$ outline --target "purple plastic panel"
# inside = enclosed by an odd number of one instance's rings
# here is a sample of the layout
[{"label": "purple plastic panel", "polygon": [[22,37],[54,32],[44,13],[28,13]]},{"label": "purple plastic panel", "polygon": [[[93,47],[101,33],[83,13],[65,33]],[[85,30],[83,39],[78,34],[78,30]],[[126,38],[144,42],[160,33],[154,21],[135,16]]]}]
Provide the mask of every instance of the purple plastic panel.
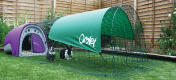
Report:
[{"label": "purple plastic panel", "polygon": [[15,28],[9,32],[8,33],[6,36],[5,40],[4,41],[4,45],[9,44],[11,44],[12,52],[12,56],[19,56],[19,49],[20,39],[21,33],[23,29],[26,25],[22,25],[20,26]]},{"label": "purple plastic panel", "polygon": [[39,35],[35,34],[32,34],[32,51],[35,53],[43,53],[45,50],[44,43]]}]

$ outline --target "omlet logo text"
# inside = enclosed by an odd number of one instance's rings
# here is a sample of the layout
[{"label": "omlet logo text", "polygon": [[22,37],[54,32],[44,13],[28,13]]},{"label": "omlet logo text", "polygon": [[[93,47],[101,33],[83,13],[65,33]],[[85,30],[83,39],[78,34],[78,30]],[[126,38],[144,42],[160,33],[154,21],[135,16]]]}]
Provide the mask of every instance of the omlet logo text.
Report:
[{"label": "omlet logo text", "polygon": [[97,38],[92,38],[91,36],[89,37],[86,36],[82,33],[79,38],[79,43],[81,44],[85,44],[95,47],[96,39]]}]

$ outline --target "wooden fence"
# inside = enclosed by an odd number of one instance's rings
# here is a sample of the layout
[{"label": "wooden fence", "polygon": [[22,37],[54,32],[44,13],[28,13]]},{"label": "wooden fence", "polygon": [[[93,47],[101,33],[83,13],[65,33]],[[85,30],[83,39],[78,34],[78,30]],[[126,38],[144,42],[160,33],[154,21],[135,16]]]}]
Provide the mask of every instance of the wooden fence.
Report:
[{"label": "wooden fence", "polygon": [[47,14],[48,11],[54,9],[52,8],[56,8],[57,15],[58,14],[63,13],[65,15],[73,14],[82,12],[89,11],[93,10],[98,9],[97,0],[4,0],[0,1],[0,16],[6,17],[8,19],[9,23],[9,24],[13,24],[17,20],[23,17],[28,18],[26,19],[30,22],[38,22],[44,19]]},{"label": "wooden fence", "polygon": [[149,1],[143,0],[138,0],[137,9],[138,14],[140,18],[143,23],[144,32],[145,34],[145,40],[146,38],[147,42],[151,42],[153,48],[154,47],[156,46],[157,48],[157,44],[156,40],[160,37],[161,32],[160,27],[161,29],[161,24],[160,22],[164,20],[166,20],[167,22],[168,18],[168,14],[171,13],[173,5],[172,4],[169,0],[147,0]]},{"label": "wooden fence", "polygon": [[79,13],[87,11],[89,11],[93,10],[98,9],[98,0],[56,0],[56,2],[54,6],[55,6],[58,14],[60,13],[64,13],[71,14]]},{"label": "wooden fence", "polygon": [[2,16],[2,1],[0,1],[0,16]]},{"label": "wooden fence", "polygon": [[28,15],[28,20],[31,22],[37,22],[43,20],[47,14],[47,13],[50,7],[50,9],[56,8],[56,10],[57,14],[64,13],[64,15],[66,15],[84,12],[93,10],[103,8],[114,6],[122,4],[127,4],[133,6],[137,12],[139,16],[141,21],[142,21],[144,30],[144,34],[146,42],[150,42],[148,46],[155,47],[153,46],[157,46],[156,40],[160,37],[161,29],[160,31],[161,24],[160,22],[164,20],[168,20],[168,14],[171,13],[173,6],[173,1],[175,0],[1,0],[0,3],[0,16],[7,17],[12,25],[16,19],[23,17],[26,15]]},{"label": "wooden fence", "polygon": [[133,8],[134,4],[134,0],[102,0],[101,3],[102,4],[102,8],[110,7],[113,6],[117,6],[123,4],[127,4],[132,6]]},{"label": "wooden fence", "polygon": [[48,10],[48,9],[51,5],[51,1],[47,0],[4,0],[1,2],[2,6],[2,14],[3,12],[2,16],[8,18],[8,22],[9,20],[10,24],[14,24],[12,23],[17,21],[15,20],[22,18],[22,17],[26,17],[28,21],[29,20],[31,22],[37,22],[43,19]]}]

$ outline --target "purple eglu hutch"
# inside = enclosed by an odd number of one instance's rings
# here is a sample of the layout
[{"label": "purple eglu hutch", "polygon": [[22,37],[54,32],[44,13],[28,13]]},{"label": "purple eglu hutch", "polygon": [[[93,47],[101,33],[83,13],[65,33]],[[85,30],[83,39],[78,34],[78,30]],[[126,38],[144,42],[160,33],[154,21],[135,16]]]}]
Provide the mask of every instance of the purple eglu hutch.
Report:
[{"label": "purple eglu hutch", "polygon": [[12,56],[21,56],[19,57],[26,56],[42,56],[47,54],[48,50],[48,46],[47,37],[43,29],[38,25],[33,23],[28,23],[30,24],[26,24],[16,27],[7,34],[4,42],[4,51],[7,52],[11,52],[12,54]]}]

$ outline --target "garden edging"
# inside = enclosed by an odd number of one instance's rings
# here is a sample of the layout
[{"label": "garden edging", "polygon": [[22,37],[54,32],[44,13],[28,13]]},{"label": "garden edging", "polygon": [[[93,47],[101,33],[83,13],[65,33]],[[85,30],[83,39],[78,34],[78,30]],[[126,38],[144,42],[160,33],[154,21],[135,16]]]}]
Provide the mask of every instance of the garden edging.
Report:
[{"label": "garden edging", "polygon": [[153,59],[163,60],[176,62],[176,56],[162,55],[153,53],[149,53],[137,52],[127,52],[123,51],[125,52],[114,51],[106,50],[102,50],[103,53],[110,53],[114,55],[118,55],[129,56],[139,57],[143,57]]}]

